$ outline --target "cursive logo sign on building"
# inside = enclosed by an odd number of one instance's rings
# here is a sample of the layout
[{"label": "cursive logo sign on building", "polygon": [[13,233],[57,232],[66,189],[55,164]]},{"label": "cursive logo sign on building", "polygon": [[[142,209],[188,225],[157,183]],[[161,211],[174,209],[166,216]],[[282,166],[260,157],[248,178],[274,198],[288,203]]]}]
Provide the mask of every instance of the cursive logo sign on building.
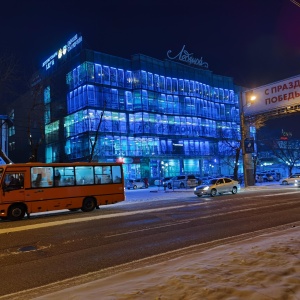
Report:
[{"label": "cursive logo sign on building", "polygon": [[199,58],[195,58],[193,57],[193,53],[189,53],[189,52],[185,50],[185,45],[184,45],[180,52],[176,55],[172,57],[170,55],[172,51],[173,50],[168,50],[167,53],[167,57],[172,60],[178,60],[182,62],[189,63],[187,64],[199,66],[204,68],[208,68],[208,63],[203,61],[203,60],[202,56],[199,60]]}]

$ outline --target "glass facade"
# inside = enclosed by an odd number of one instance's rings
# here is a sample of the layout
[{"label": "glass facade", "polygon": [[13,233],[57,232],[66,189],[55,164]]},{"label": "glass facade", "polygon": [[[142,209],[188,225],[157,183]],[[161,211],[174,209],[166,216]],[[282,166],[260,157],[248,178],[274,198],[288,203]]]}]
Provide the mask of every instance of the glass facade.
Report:
[{"label": "glass facade", "polygon": [[229,173],[222,164],[223,149],[219,141],[220,137],[235,140],[240,133],[238,93],[236,93],[232,78],[215,75],[210,71],[196,68],[171,61],[162,61],[142,55],[135,55],[129,60],[83,49],[86,55],[81,55],[77,62],[70,63],[65,77],[67,88],[65,99],[65,110],[59,116],[54,111],[52,91],[55,87],[48,85],[44,86],[46,158],[46,162],[71,161],[83,161],[88,159],[93,142],[97,141],[95,150],[94,161],[124,161],[124,173],[127,178],[148,178],[152,180],[162,177],[190,173],[198,175]]}]

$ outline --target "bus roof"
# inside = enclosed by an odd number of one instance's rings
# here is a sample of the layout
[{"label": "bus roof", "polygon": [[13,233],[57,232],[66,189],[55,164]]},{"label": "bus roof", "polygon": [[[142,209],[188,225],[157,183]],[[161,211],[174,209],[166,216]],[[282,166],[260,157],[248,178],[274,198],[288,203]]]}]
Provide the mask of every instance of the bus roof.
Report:
[{"label": "bus roof", "polygon": [[0,167],[5,168],[5,169],[8,168],[12,167],[13,168],[20,168],[34,166],[39,166],[43,167],[47,166],[52,167],[76,166],[80,165],[81,166],[104,166],[117,165],[121,165],[124,163],[116,162],[77,162],[57,163],[52,163],[34,162],[29,162],[25,163],[15,163],[3,165],[0,165]]}]

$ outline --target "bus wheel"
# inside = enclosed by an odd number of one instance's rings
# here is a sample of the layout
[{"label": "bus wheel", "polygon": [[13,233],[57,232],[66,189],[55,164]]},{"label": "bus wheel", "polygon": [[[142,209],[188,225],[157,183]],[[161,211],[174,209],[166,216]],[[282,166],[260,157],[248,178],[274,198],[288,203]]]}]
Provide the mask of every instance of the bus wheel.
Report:
[{"label": "bus wheel", "polygon": [[90,197],[88,197],[84,199],[83,202],[81,209],[84,212],[89,212],[94,210],[96,206],[96,202],[95,202],[94,198]]},{"label": "bus wheel", "polygon": [[8,213],[8,219],[12,221],[19,220],[23,219],[25,215],[26,211],[26,207],[22,204],[15,204],[10,207]]}]

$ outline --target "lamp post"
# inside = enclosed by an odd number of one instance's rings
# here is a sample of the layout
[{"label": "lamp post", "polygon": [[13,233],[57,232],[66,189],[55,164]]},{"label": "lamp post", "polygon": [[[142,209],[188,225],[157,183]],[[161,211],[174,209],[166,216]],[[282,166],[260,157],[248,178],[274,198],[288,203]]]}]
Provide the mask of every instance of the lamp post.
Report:
[{"label": "lamp post", "polygon": [[[240,95],[240,103],[241,111],[240,116],[241,138],[242,148],[243,164],[244,186],[246,187],[255,185],[254,174],[254,168],[252,158],[252,153],[245,150],[248,150],[248,143],[250,146],[254,145],[254,140],[250,140],[250,129],[249,125],[246,121],[244,110],[245,106],[250,106],[252,101],[256,101],[256,97],[255,95],[251,95],[248,100],[246,97],[246,92],[241,92]],[[247,143],[247,148],[246,146]]]}]

